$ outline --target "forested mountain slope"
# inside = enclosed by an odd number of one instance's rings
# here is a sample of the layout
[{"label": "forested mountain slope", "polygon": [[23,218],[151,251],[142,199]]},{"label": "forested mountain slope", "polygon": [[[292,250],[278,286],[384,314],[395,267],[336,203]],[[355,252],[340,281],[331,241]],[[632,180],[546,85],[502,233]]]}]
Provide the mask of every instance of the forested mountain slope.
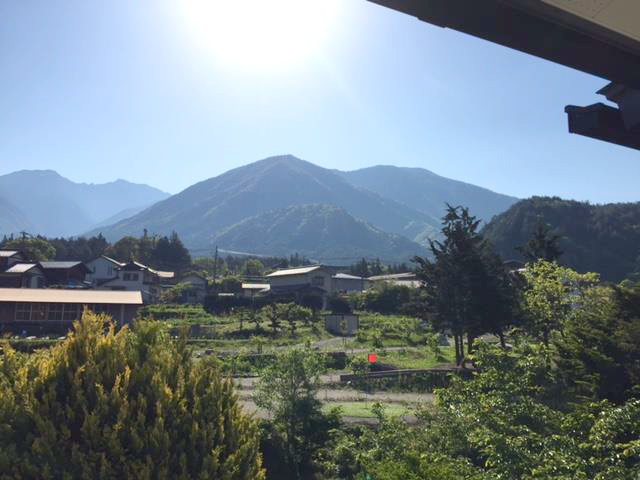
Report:
[{"label": "forested mountain slope", "polygon": [[485,228],[483,232],[486,237],[493,242],[501,256],[506,259],[518,259],[522,258],[515,248],[526,243],[539,221],[543,221],[551,226],[553,233],[561,236],[560,247],[564,252],[560,259],[561,263],[582,272],[590,271],[599,272],[605,280],[618,281],[635,272],[640,271],[640,203],[628,203],[597,205],[554,197],[534,197],[518,202],[505,212],[495,217]]}]

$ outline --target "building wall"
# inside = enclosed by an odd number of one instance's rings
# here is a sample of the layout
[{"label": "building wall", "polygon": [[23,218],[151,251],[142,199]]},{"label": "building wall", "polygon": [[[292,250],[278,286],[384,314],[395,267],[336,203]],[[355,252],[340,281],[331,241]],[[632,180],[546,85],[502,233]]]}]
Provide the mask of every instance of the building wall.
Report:
[{"label": "building wall", "polygon": [[333,278],[333,290],[337,292],[359,292],[365,290],[369,287],[369,281],[366,279],[353,279],[337,278]]},{"label": "building wall", "polygon": [[323,270],[318,270],[306,274],[296,275],[289,275],[272,277],[268,277],[268,280],[272,288],[308,285],[324,289],[327,293],[332,293],[333,289],[331,272]]},{"label": "building wall", "polygon": [[95,284],[96,282],[115,278],[117,276],[116,265],[109,261],[101,257],[86,263],[91,273],[87,274],[86,280]]}]

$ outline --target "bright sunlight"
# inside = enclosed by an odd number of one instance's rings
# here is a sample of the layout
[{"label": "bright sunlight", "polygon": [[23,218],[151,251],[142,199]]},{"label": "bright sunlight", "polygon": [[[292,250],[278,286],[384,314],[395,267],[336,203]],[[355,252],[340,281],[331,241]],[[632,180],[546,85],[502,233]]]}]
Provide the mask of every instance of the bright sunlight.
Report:
[{"label": "bright sunlight", "polygon": [[337,0],[184,0],[181,4],[182,13],[187,22],[187,27],[201,46],[210,51],[221,61],[231,63],[250,68],[281,68],[312,54],[324,41],[336,15]]}]

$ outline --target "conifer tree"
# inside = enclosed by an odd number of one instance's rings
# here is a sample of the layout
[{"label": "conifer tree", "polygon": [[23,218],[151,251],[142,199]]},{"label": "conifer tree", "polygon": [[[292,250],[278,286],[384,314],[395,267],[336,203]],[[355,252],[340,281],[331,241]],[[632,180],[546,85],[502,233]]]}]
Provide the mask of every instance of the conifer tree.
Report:
[{"label": "conifer tree", "polygon": [[239,480],[264,479],[256,424],[242,413],[230,381],[223,379],[215,363],[207,361],[194,362],[184,340],[175,344],[163,332],[158,324],[139,322],[133,332],[125,328],[117,332],[109,318],[85,312],[83,319],[75,324],[75,331],[57,346],[26,356],[19,355],[6,344],[0,362],[0,479],[220,479]]}]

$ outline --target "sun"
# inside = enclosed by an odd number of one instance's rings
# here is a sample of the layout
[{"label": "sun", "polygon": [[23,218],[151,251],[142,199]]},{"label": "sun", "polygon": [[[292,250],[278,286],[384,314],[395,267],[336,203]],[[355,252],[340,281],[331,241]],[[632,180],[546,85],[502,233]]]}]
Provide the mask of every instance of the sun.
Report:
[{"label": "sun", "polygon": [[337,0],[183,0],[178,3],[187,28],[195,40],[221,62],[254,68],[280,68],[313,54],[316,49],[320,47],[327,36],[335,18]]}]

